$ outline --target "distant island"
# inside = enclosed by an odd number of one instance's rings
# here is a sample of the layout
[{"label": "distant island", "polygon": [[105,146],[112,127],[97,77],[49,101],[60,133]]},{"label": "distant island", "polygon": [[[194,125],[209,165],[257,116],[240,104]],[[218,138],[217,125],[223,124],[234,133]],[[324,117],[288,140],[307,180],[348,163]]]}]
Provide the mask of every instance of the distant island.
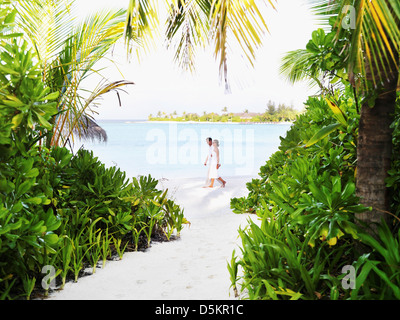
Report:
[{"label": "distant island", "polygon": [[295,120],[298,115],[303,113],[293,108],[293,106],[288,106],[284,104],[280,104],[276,107],[275,103],[270,101],[267,105],[267,109],[262,113],[257,113],[251,112],[247,109],[240,113],[236,113],[228,112],[227,106],[222,109],[222,115],[214,112],[208,113],[204,111],[202,115],[195,113],[189,113],[183,112],[183,115],[178,115],[176,111],[168,114],[159,110],[157,115],[150,114],[148,118],[149,121],[173,121],[184,122],[188,121],[195,122],[228,122],[251,123],[270,123],[291,122]]}]

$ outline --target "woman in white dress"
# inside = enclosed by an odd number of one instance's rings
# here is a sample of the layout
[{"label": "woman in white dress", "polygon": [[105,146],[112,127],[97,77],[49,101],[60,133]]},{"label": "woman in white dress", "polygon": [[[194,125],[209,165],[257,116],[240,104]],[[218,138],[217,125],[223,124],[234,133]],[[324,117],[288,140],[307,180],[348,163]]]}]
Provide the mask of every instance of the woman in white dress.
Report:
[{"label": "woman in white dress", "polygon": [[219,147],[219,141],[217,140],[213,140],[213,148],[211,154],[211,160],[209,172],[209,176],[208,177],[211,182],[210,183],[209,188],[213,188],[215,179],[217,179],[222,183],[222,187],[225,187],[226,183],[226,181],[221,178],[218,173],[218,170],[221,165],[220,164]]}]

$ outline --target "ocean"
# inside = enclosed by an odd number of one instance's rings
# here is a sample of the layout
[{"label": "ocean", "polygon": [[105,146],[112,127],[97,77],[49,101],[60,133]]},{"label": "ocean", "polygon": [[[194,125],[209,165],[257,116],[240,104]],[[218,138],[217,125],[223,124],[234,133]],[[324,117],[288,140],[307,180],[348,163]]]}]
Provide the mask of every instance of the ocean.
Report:
[{"label": "ocean", "polygon": [[229,123],[193,123],[171,122],[123,121],[102,121],[96,122],[107,132],[108,142],[77,141],[74,148],[75,151],[81,147],[92,151],[104,163],[108,166],[116,166],[127,172],[127,177],[143,175],[150,175],[158,179],[187,178],[205,178],[207,171],[204,162],[207,156],[207,149],[206,138],[211,137],[220,141],[220,162],[222,166],[218,171],[221,177],[257,176],[260,168],[278,148],[280,144],[280,136],[285,137],[291,124],[251,124]]}]

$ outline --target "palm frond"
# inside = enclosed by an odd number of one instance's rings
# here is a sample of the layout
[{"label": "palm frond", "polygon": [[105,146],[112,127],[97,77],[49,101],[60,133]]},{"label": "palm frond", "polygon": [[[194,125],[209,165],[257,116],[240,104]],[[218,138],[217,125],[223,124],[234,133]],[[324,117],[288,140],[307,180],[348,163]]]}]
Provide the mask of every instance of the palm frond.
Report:
[{"label": "palm frond", "polygon": [[[229,91],[228,72],[228,56],[238,49],[252,66],[254,64],[257,49],[261,44],[263,35],[269,30],[260,9],[260,3],[274,8],[274,0],[261,1],[251,0],[165,0],[169,10],[169,17],[167,21],[166,37],[169,45],[176,40],[176,49],[175,59],[184,69],[193,70],[195,65],[194,60],[197,47],[212,43],[214,48],[214,55],[219,64],[220,77],[225,83],[226,90]],[[148,39],[144,36],[153,30],[148,26],[154,25],[156,15],[153,12],[154,5],[152,0],[130,0],[125,33],[127,40]],[[150,16],[150,20],[145,17]]]},{"label": "palm frond", "polygon": [[[96,112],[94,108],[101,96],[111,91],[116,91],[120,102],[119,92],[122,87],[133,83],[124,80],[105,84],[104,80],[93,90],[86,90],[82,85],[85,79],[94,74],[101,75],[100,70],[96,70],[96,64],[101,60],[106,58],[114,45],[124,36],[126,17],[126,11],[104,11],[90,15],[77,26],[74,12],[76,0],[14,0],[18,15],[18,26],[36,51],[38,58],[43,70],[43,79],[53,92],[60,91],[60,97],[58,103],[58,114],[52,119],[53,129],[52,135],[46,142],[48,146],[57,145],[65,146],[68,141],[72,141],[74,137],[104,140],[108,138],[104,130],[97,125],[93,117]],[[84,97],[89,91],[89,98]]]},{"label": "palm frond", "polygon": [[169,17],[167,23],[166,38],[168,42],[168,47],[170,46],[174,38],[178,38],[177,44],[175,51],[175,61],[184,69],[192,71],[195,69],[195,62],[196,48],[205,44],[207,40],[210,25],[208,17],[209,18],[211,7],[211,3],[206,0],[188,0],[186,1],[178,1],[170,5]]},{"label": "palm frond", "polygon": [[320,94],[332,93],[336,90],[344,88],[344,84],[339,81],[333,81],[337,76],[335,73],[321,70],[319,60],[322,58],[317,56],[305,49],[300,49],[298,50],[290,51],[283,57],[281,66],[280,67],[280,73],[291,83],[302,81],[305,81],[309,86],[311,88],[318,86]]},{"label": "palm frond", "polygon": [[110,83],[101,82],[92,92],[88,99],[80,98],[83,102],[80,108],[76,109],[66,109],[66,112],[57,120],[61,125],[55,126],[59,133],[54,135],[57,141],[54,141],[54,145],[60,145],[65,146],[69,142],[74,143],[75,139],[88,140],[92,140],[107,141],[107,135],[104,129],[103,129],[98,125],[92,115],[98,113],[93,109],[98,106],[98,100],[102,99],[104,95],[110,92],[116,92],[120,107],[121,105],[121,101],[119,93],[121,91],[125,91],[121,88],[129,85],[133,85],[135,83],[125,80],[122,80]]},{"label": "palm frond", "polygon": [[323,74],[319,68],[313,68],[313,60],[314,55],[305,49],[299,49],[286,53],[282,60],[282,64],[280,67],[280,72],[289,82],[294,83],[300,81],[308,81],[311,86],[317,82],[319,85],[319,79],[323,77]]},{"label": "palm frond", "polygon": [[[257,48],[261,45],[263,35],[268,29],[263,16],[260,11],[257,1],[251,0],[240,1],[236,0],[213,0],[211,12],[211,37],[214,42],[214,56],[219,62],[220,74],[225,82],[226,90],[229,91],[228,74],[228,67],[229,45],[233,40],[238,44],[247,60],[253,67],[256,56],[255,53]],[[270,0],[265,2],[274,7],[274,2]]]},{"label": "palm frond", "polygon": [[[399,64],[398,57],[400,49],[400,3],[396,0],[353,0],[342,0],[334,3],[328,0],[310,0],[316,13],[321,17],[321,21],[328,22],[330,18],[335,20],[339,30],[347,26],[345,22],[351,9],[355,10],[356,16],[355,28],[352,32],[352,36],[350,42],[351,47],[349,61],[349,71],[350,79],[355,86],[356,78],[361,77],[372,82],[375,88],[382,84],[393,76],[399,68]],[[362,85],[364,90],[368,89],[365,80]]]},{"label": "palm frond", "polygon": [[[227,67],[229,51],[228,45],[232,42],[237,45],[252,67],[256,58],[256,50],[261,46],[264,33],[269,31],[263,16],[258,6],[259,2],[250,0],[244,1],[223,0],[221,1],[214,1],[214,5],[215,9],[213,19],[213,24],[215,32],[215,58],[219,57],[220,65],[220,73],[227,83]],[[264,2],[274,8],[274,1],[269,0]]]},{"label": "palm frond", "polygon": [[72,13],[75,0],[68,1],[62,0],[20,0],[16,2],[16,8],[18,12],[17,18],[18,24],[27,39],[35,49],[39,60],[44,64],[53,59],[59,53],[66,39],[70,33],[74,23],[74,17]]},{"label": "palm frond", "polygon": [[129,0],[129,6],[127,12],[125,23],[125,40],[128,47],[131,51],[132,40],[138,46],[137,49],[148,49],[153,42],[158,25],[157,1],[151,0]]},{"label": "palm frond", "polygon": [[84,140],[88,140],[94,142],[94,141],[107,142],[108,140],[108,136],[106,131],[100,126],[99,126],[93,118],[88,116],[89,115],[83,115],[79,122],[80,126],[76,126],[74,130],[74,134]]},{"label": "palm frond", "polygon": [[[93,100],[89,98],[89,104],[82,96],[84,90],[81,85],[84,79],[93,74],[97,74],[100,72],[94,69],[96,63],[105,57],[115,43],[123,37],[125,12],[123,11],[115,12],[102,12],[90,16],[79,25],[70,37],[65,42],[64,49],[50,69],[48,73],[52,78],[47,82],[52,82],[52,85],[60,90],[62,94],[59,103],[59,109],[60,113],[55,122],[54,132],[51,143],[53,145],[65,144],[65,141],[69,139],[79,125],[79,119],[87,117],[91,113],[90,105]],[[107,92],[106,87],[100,89],[96,88],[90,97],[96,97]],[[122,85],[128,84],[124,82],[119,82],[117,87],[110,86],[110,90],[115,89]]]},{"label": "palm frond", "polygon": [[76,56],[75,58],[76,66],[75,70],[79,70],[85,74],[91,71],[95,63],[96,63],[106,55],[115,43],[123,37],[125,27],[124,20],[125,22],[126,11],[120,10],[115,12],[107,11],[98,12],[87,17],[73,33],[72,37],[75,41],[74,46],[76,50]]}]

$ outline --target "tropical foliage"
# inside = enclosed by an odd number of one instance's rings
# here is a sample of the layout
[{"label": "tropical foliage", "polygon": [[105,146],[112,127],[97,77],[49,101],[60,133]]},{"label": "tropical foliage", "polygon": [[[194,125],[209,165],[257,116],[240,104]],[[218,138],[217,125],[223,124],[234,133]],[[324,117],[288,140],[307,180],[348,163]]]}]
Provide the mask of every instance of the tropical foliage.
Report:
[{"label": "tropical foliage", "polygon": [[[221,79],[225,83],[226,92],[230,90],[228,71],[228,61],[235,51],[239,50],[250,65],[254,64],[257,49],[262,43],[263,34],[269,30],[262,13],[263,6],[274,7],[275,0],[268,0],[263,3],[253,0],[193,0],[164,0],[168,15],[165,33],[169,46],[175,45],[175,59],[184,69],[193,70],[195,65],[196,50],[207,44],[212,44],[214,56],[218,62]],[[156,29],[160,10],[159,1],[147,0],[130,0],[125,34],[127,41],[141,39],[145,42],[153,38]]]},{"label": "tropical foliage", "polygon": [[373,94],[391,73],[397,73],[398,69],[398,59],[400,32],[400,23],[399,25],[400,13],[397,1],[375,1],[343,0],[334,2],[325,0],[312,0],[315,11],[321,15],[323,21],[327,24],[333,21],[339,33],[335,40],[340,39],[340,33],[345,29],[349,30],[349,40],[347,44],[348,56],[348,70],[350,82],[362,91],[371,91],[370,94]]},{"label": "tropical foliage", "polygon": [[94,130],[97,126],[93,117],[96,112],[96,101],[105,94],[112,91],[118,92],[123,87],[134,83],[124,80],[109,82],[104,77],[95,88],[86,88],[83,81],[91,76],[102,74],[96,67],[99,61],[107,56],[114,44],[123,37],[126,12],[121,10],[115,12],[109,11],[94,13],[82,21],[77,21],[75,0],[56,0],[44,1],[40,0],[30,1],[20,0],[14,2],[18,13],[16,16],[17,30],[23,32],[23,37],[35,52],[35,56],[42,70],[43,80],[51,91],[60,93],[57,99],[57,107],[58,113],[50,121],[53,125],[53,130],[44,141],[47,147],[54,146],[69,146],[78,138],[93,138],[101,140],[107,140],[106,133],[100,129]]},{"label": "tropical foliage", "polygon": [[[399,129],[398,125],[400,101],[397,94],[396,110],[392,125],[392,140],[393,146],[391,166],[386,183],[391,193],[390,211],[385,212],[385,219],[375,224],[367,224],[357,216],[373,209],[362,204],[356,192],[360,121],[363,115],[360,111],[360,100],[368,99],[368,95],[359,95],[348,76],[347,54],[338,55],[331,41],[338,33],[335,19],[331,19],[331,30],[327,32],[321,29],[314,32],[306,49],[288,53],[283,62],[282,70],[292,81],[307,77],[319,85],[322,95],[308,98],[306,112],[299,116],[281,143],[279,149],[260,170],[260,178],[254,179],[247,184],[249,196],[231,199],[231,207],[235,213],[249,212],[257,215],[259,221],[249,220],[249,225],[239,230],[242,243],[240,255],[234,254],[228,267],[233,287],[247,299],[399,299],[399,229],[398,168]],[[342,53],[349,49],[345,44],[350,33],[341,29]],[[351,267],[354,271],[354,282],[348,287],[347,271]]]},{"label": "tropical foliage", "polygon": [[[399,216],[400,209],[399,108],[398,82],[399,74],[400,13],[398,1],[314,0],[314,9],[319,12],[327,28],[316,30],[306,48],[290,52],[283,61],[282,71],[292,82],[308,78],[320,88],[322,95],[308,98],[306,112],[298,117],[277,151],[260,170],[260,177],[248,183],[248,197],[231,199],[231,207],[235,213],[253,212],[260,219],[239,230],[242,245],[239,257],[234,251],[228,268],[235,293],[254,299],[400,299]],[[99,73],[97,62],[108,55],[113,45],[125,36],[131,50],[146,47],[158,21],[156,1],[130,0],[128,10],[95,14],[80,23],[74,19],[74,1],[50,0],[0,0],[0,299],[30,298],[39,286],[38,280],[49,265],[62,288],[69,278],[76,281],[88,266],[95,272],[99,262],[105,263],[113,256],[123,257],[124,251],[147,248],[155,237],[170,239],[173,234],[179,235],[185,220],[182,209],[157,188],[157,182],[151,176],[130,180],[117,167],[107,168],[90,152],[81,149],[75,156],[66,147],[77,137],[107,138],[101,130],[90,131],[96,124],[92,116],[97,99],[104,94],[132,83],[127,81],[103,82],[88,91],[83,86],[86,77]],[[225,88],[229,92],[228,63],[231,53],[238,49],[251,65],[255,59],[255,50],[262,42],[262,35],[268,30],[258,1],[211,0],[165,1],[169,15],[165,34],[170,45],[176,44],[176,60],[185,68],[193,70],[196,48],[211,42]],[[354,281],[346,286],[346,272],[351,267],[355,273]],[[41,283],[47,295],[50,283]],[[263,1],[272,8],[274,1]]]},{"label": "tropical foliage", "polygon": [[[348,29],[347,41],[345,41],[342,56],[348,79],[355,95],[359,97],[360,113],[360,121],[357,154],[357,176],[356,183],[357,194],[364,205],[373,207],[371,213],[362,213],[357,216],[365,222],[377,223],[388,217],[389,205],[391,200],[386,188],[385,181],[391,168],[391,160],[393,144],[392,139],[393,132],[391,128],[394,119],[399,77],[399,50],[400,14],[398,2],[389,0],[385,1],[363,1],[355,0],[329,1],[315,0],[315,8],[325,22],[330,22],[336,29],[334,40],[335,45],[339,43],[342,36],[342,31]],[[377,122],[381,125],[376,127]]]},{"label": "tropical foliage", "polygon": [[[307,147],[307,143],[324,128],[335,123],[334,115],[327,102],[321,98],[308,98],[306,114],[300,116],[282,141],[279,149],[260,170],[260,179],[254,179],[247,184],[249,192],[247,197],[231,199],[231,207],[235,213],[250,212],[256,214],[261,223],[249,219],[249,225],[238,231],[242,242],[240,258],[236,257],[229,266],[230,270],[242,268],[243,276],[239,277],[237,272],[232,281],[249,299],[398,299],[400,285],[398,277],[398,231],[399,221],[393,218],[396,228],[392,229],[385,224],[380,227],[378,237],[371,236],[357,220],[355,214],[369,209],[361,205],[355,193],[356,139],[359,116],[356,111],[352,97],[343,96],[341,105],[348,120],[347,125]],[[357,277],[355,290],[345,290],[341,282],[346,274],[341,271],[347,265],[355,267]],[[398,171],[392,170],[392,179],[387,182],[392,188],[398,190]],[[393,212],[398,212],[400,204],[396,196],[392,203]],[[360,254],[355,248],[360,248],[362,243],[365,254]]]},{"label": "tropical foliage", "polygon": [[[72,85],[65,83],[64,72],[72,72],[69,65],[57,65],[56,69],[43,67],[38,47],[34,48],[22,36],[22,32],[16,32],[15,21],[17,14],[8,1],[1,1],[0,50],[0,252],[0,299],[30,298],[32,294],[41,293],[48,294],[52,276],[62,288],[68,279],[78,280],[88,266],[95,272],[99,262],[105,265],[108,260],[117,257],[122,258],[125,250],[141,250],[150,246],[152,239],[169,240],[173,236],[178,236],[186,221],[183,215],[183,209],[165,196],[167,192],[156,189],[158,182],[150,176],[127,179],[125,173],[114,167],[107,168],[90,152],[83,150],[74,155],[68,149],[52,144],[48,148],[44,142],[55,136],[56,121],[70,109],[66,94]],[[63,79],[45,75],[58,69]],[[44,278],[49,267],[55,272]],[[49,283],[37,280],[47,278]],[[62,136],[67,139],[69,133]],[[104,21],[109,19],[103,16]]]}]

